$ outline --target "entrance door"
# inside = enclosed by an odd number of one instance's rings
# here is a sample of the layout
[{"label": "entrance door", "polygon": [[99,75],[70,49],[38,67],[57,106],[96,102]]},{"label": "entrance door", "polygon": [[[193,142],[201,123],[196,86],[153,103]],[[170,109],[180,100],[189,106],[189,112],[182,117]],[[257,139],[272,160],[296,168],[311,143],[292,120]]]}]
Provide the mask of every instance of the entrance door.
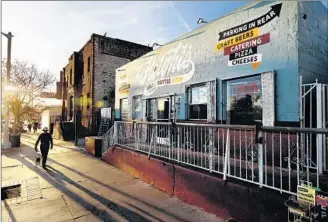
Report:
[{"label": "entrance door", "polygon": [[[171,105],[172,97],[163,97],[157,99],[157,122],[163,122],[167,123],[170,122],[171,117],[172,103]],[[157,141],[155,141],[159,144],[165,145],[169,145],[170,143],[170,126],[166,125],[159,125],[157,129]]]}]

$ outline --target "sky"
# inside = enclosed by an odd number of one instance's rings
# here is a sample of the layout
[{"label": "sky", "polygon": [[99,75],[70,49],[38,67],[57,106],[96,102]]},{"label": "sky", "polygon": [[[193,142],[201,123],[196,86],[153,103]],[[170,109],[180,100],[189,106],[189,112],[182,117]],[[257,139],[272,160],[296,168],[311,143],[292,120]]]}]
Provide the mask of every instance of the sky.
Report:
[{"label": "sky", "polygon": [[[198,27],[196,22],[200,16],[206,21],[211,21],[238,8],[250,2],[248,1],[210,1],[192,2],[182,1],[178,2],[166,1],[139,2],[131,1],[124,2],[106,1],[91,2],[89,1],[42,1],[38,2],[34,1],[2,1],[2,31],[8,33],[10,30],[14,36],[12,43],[12,59],[26,60],[35,64],[42,70],[50,70],[56,77],[59,81],[59,73],[68,62],[69,56],[75,51],[79,51],[89,39],[92,33],[103,34],[107,32],[107,36],[126,40],[147,45],[151,45],[155,43],[163,44],[172,40]],[[2,38],[2,58],[6,57],[7,38]],[[53,85],[49,91],[55,91],[55,85]],[[323,1],[326,6],[327,8],[327,1]]]},{"label": "sky", "polygon": [[[42,70],[50,70],[56,77],[59,81],[59,73],[68,62],[69,56],[75,51],[79,51],[89,39],[92,33],[103,34],[107,32],[107,36],[126,40],[147,45],[151,45],[155,42],[161,44],[168,42],[181,35],[198,27],[197,23],[198,17],[203,17],[205,20],[210,21],[239,7],[246,4],[246,1],[242,2],[172,2],[168,1],[138,2],[131,1],[127,2],[101,1],[95,2],[81,1],[77,2],[55,1],[42,1],[44,2],[28,1],[7,1],[2,3],[2,31],[6,33],[10,31],[13,33],[14,37],[12,41],[12,59],[26,60],[35,64]],[[2,37],[2,57],[6,57],[7,38]],[[52,89],[54,92],[55,88],[53,85]]]}]

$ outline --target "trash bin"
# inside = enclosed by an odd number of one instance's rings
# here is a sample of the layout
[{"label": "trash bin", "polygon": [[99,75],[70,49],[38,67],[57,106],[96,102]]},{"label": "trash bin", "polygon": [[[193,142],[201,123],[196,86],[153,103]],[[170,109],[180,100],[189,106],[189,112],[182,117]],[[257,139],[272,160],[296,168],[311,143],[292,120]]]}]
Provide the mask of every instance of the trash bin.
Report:
[{"label": "trash bin", "polygon": [[9,134],[9,140],[11,144],[11,147],[20,147],[20,144],[21,134]]}]

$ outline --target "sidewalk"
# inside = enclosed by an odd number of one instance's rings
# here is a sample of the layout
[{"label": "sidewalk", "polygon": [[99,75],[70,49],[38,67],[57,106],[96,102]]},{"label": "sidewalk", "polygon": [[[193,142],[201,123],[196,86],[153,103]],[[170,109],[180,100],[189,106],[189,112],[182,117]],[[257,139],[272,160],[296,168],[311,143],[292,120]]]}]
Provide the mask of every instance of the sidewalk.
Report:
[{"label": "sidewalk", "polygon": [[[22,184],[22,196],[26,194],[26,198],[3,201],[2,214],[2,221],[52,221],[80,222],[87,221],[166,221],[170,222],[177,221],[207,221],[224,221],[211,214],[205,213],[200,209],[186,204],[181,201],[166,194],[137,179],[92,156],[87,154],[74,146],[71,142],[54,141],[54,149],[50,151],[47,163],[49,169],[45,171],[34,163],[35,158],[34,145],[37,135],[23,134],[22,139],[22,147],[2,152],[2,186],[9,184]],[[31,178],[35,178],[34,182],[38,180],[41,188],[35,185],[31,190]]]}]

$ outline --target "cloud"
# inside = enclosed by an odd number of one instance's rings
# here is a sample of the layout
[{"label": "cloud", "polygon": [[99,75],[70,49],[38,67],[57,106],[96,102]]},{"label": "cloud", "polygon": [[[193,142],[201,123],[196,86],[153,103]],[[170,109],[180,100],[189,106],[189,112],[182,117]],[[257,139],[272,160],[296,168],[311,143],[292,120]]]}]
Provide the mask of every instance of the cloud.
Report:
[{"label": "cloud", "polygon": [[184,27],[189,31],[190,31],[192,30],[185,19],[183,18],[180,12],[175,6],[173,1],[171,1],[171,5],[176,12],[177,15],[179,20],[182,22]]},{"label": "cloud", "polygon": [[[100,1],[92,2],[88,1],[76,2],[56,1],[58,2],[11,2],[7,1],[2,3],[2,30],[5,32],[11,31],[15,36],[13,40],[12,53],[13,59],[18,59],[27,60],[36,64],[42,69],[48,69],[58,77],[60,71],[67,64],[69,56],[75,51],[80,50],[90,37],[92,33],[102,34],[107,32],[107,36],[126,40],[147,45],[151,45],[155,42],[163,44],[171,40],[178,35],[182,34],[181,24],[188,30],[192,30],[176,9],[173,3],[174,10],[172,10],[172,3],[168,2],[110,2]],[[2,55],[6,58],[6,49],[7,43],[5,38],[2,38]]]}]

